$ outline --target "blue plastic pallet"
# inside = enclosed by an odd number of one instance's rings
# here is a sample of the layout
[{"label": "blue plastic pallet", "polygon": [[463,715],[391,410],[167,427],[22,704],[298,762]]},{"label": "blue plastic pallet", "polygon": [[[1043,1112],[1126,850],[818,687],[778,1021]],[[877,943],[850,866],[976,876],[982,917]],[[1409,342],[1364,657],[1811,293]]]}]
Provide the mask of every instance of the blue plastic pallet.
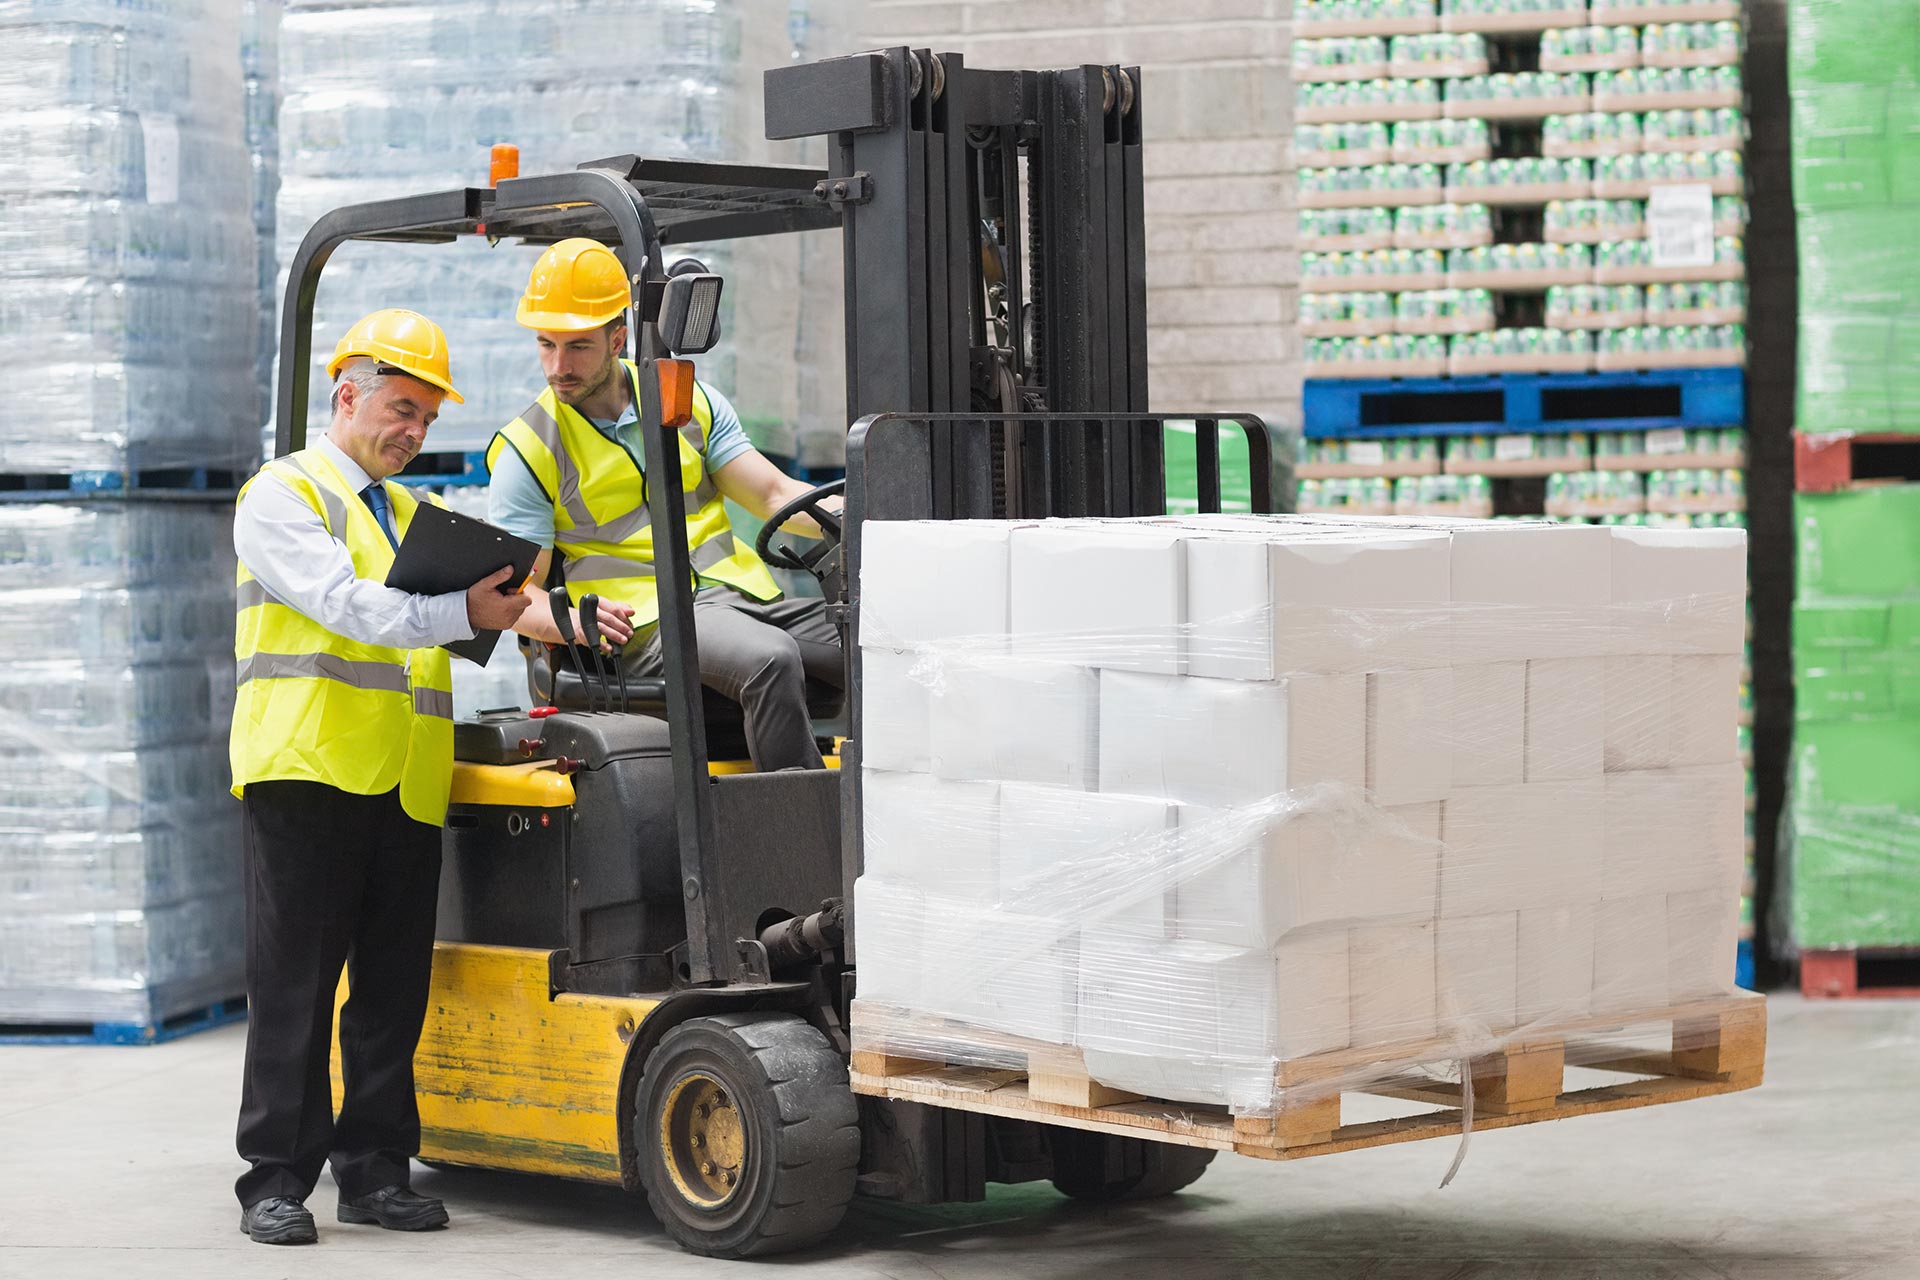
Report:
[{"label": "blue plastic pallet", "polygon": [[1756,968],[1752,940],[1740,940],[1737,945],[1735,980],[1737,986],[1747,990],[1757,990]]},{"label": "blue plastic pallet", "polygon": [[0,1044],[81,1045],[150,1045],[169,1041],[244,1019],[248,1010],[245,997],[235,997],[170,1018],[156,1024],[124,1023],[0,1024]]},{"label": "blue plastic pallet", "polygon": [[1303,388],[1304,437],[1358,439],[1416,436],[1619,431],[1743,426],[1745,421],[1744,369],[1737,367],[1635,373],[1541,374],[1409,379],[1308,379]]},{"label": "blue plastic pallet", "polygon": [[229,496],[248,478],[248,472],[228,468],[180,467],[176,468],[150,468],[126,471],[86,470],[58,473],[0,473],[0,501],[34,502],[159,496],[163,495],[201,498]]}]

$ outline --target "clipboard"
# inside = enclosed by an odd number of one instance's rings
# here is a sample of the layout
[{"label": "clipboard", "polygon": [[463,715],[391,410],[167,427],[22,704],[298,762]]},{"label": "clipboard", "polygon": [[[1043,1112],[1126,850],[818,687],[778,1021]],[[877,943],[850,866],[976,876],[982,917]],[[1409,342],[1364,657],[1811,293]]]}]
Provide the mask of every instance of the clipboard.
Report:
[{"label": "clipboard", "polygon": [[[503,595],[519,590],[531,573],[541,547],[475,518],[423,501],[417,507],[385,581],[386,586],[416,594],[431,595],[461,592],[505,566],[515,570]],[[442,647],[483,667],[494,651],[500,632],[483,630],[470,639],[447,643]]]}]

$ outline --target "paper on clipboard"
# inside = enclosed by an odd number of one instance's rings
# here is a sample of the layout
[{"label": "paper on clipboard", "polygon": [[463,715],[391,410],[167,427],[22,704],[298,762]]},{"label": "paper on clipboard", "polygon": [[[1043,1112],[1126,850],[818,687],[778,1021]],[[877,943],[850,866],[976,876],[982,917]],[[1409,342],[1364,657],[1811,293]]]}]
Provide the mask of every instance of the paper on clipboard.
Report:
[{"label": "paper on clipboard", "polygon": [[[418,504],[386,580],[386,586],[416,594],[438,595],[465,590],[505,566],[513,569],[508,590],[518,590],[530,574],[541,547],[480,520],[425,502]],[[500,632],[483,630],[469,640],[450,642],[442,647],[483,667],[494,651]]]}]

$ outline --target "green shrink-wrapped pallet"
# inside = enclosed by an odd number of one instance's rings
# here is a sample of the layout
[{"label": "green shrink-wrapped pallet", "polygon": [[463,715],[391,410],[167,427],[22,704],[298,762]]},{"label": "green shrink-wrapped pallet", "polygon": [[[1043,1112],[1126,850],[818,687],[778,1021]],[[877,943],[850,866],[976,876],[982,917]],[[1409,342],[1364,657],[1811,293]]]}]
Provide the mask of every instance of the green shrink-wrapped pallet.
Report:
[{"label": "green shrink-wrapped pallet", "polygon": [[1824,0],[1794,0],[1790,10],[1793,177],[1799,240],[1801,337],[1797,424],[1804,431],[1920,431],[1920,255],[1911,250],[1920,225],[1920,4]]},{"label": "green shrink-wrapped pallet", "polygon": [[1920,485],[1895,485],[1797,497],[1798,575],[1793,621],[1796,721],[1790,777],[1790,902],[1792,938],[1802,949],[1920,946]]}]

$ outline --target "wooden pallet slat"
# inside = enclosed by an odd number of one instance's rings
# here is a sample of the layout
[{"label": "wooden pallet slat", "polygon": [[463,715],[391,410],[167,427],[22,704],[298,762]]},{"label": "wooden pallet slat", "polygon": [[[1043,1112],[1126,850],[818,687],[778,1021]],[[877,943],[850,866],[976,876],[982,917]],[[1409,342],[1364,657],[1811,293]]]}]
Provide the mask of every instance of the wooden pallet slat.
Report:
[{"label": "wooden pallet slat", "polygon": [[[1092,1081],[1076,1050],[1030,1044],[1028,1070],[940,1064],[868,1050],[856,1051],[851,1070],[854,1092],[1009,1118],[1286,1160],[1459,1134],[1469,1118],[1463,1085],[1404,1073],[1368,1080],[1365,1073],[1382,1065],[1380,1049],[1343,1050],[1277,1064],[1278,1106],[1272,1114],[1236,1116],[1219,1107],[1139,1097]],[[1562,1034],[1531,1035],[1468,1056],[1473,1129],[1496,1129],[1715,1096],[1757,1087],[1764,1075],[1765,998],[1744,992],[1629,1018],[1598,1016],[1569,1023]],[[1670,1024],[1670,1051],[1634,1053],[1571,1037],[1660,1022]],[[1407,1100],[1439,1108],[1426,1114],[1344,1124],[1341,1103],[1347,1093]],[[1460,1046],[1437,1041],[1398,1050],[1393,1059],[1408,1068],[1457,1062]],[[1569,1064],[1634,1078],[1569,1091],[1564,1073]],[[995,1055],[1015,1043],[996,1038]]]}]

